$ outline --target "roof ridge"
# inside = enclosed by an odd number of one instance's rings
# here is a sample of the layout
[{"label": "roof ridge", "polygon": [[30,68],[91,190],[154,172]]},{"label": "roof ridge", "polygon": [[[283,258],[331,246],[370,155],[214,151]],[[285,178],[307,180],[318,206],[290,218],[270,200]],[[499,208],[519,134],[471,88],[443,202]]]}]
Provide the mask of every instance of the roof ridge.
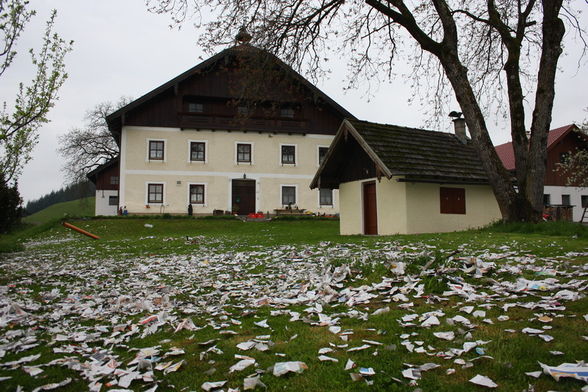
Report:
[{"label": "roof ridge", "polygon": [[426,132],[437,135],[444,135],[455,136],[455,134],[451,132],[447,132],[429,129],[425,129],[412,127],[400,126],[400,125],[380,123],[357,119],[348,119],[349,121],[354,122],[359,122],[378,126],[385,127],[391,127],[395,128],[399,130],[416,131],[421,132]]}]

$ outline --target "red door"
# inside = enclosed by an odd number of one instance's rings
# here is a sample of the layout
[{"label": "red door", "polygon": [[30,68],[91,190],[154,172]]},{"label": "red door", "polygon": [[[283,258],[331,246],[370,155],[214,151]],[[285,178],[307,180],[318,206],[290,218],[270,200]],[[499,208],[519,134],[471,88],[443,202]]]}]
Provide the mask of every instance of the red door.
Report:
[{"label": "red door", "polygon": [[375,182],[369,182],[363,184],[363,210],[364,230],[364,234],[369,235],[378,235],[377,224],[377,215],[376,192],[376,186]]}]

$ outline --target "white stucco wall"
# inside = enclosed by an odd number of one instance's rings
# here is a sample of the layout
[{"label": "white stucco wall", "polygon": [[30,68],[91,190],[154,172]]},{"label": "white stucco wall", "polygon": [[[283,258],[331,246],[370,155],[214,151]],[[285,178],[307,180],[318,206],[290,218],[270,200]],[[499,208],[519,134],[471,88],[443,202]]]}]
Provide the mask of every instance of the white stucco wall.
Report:
[{"label": "white stucco wall", "polygon": [[407,233],[408,218],[411,212],[407,208],[407,202],[406,183],[397,181],[397,177],[390,180],[384,178],[380,182],[376,181],[376,188],[378,223],[378,233],[382,235],[399,234],[403,234]]},{"label": "white stucco wall", "polygon": [[[187,212],[189,184],[205,184],[205,205],[193,204],[194,214],[210,214],[214,209],[231,210],[231,180],[244,178],[256,180],[256,211],[272,212],[281,207],[281,185],[296,186],[296,205],[300,208],[319,213],[335,214],[339,212],[338,190],[333,192],[333,206],[319,206],[319,190],[310,190],[309,185],[318,167],[318,147],[328,147],[333,139],[332,135],[298,135],[246,132],[180,130],[176,128],[124,127],[122,132],[121,155],[121,205],[126,205],[129,213],[177,213],[182,214]],[[164,183],[164,204],[147,203],[147,183]],[[164,161],[148,160],[148,140],[163,140],[165,144]],[[189,147],[192,141],[206,142],[206,162],[190,162]],[[252,143],[252,163],[236,163],[236,143]],[[281,145],[295,145],[296,163],[292,165],[281,165]]]},{"label": "white stucco wall", "polygon": [[581,200],[582,196],[588,197],[588,187],[575,187],[553,186],[544,186],[544,194],[550,194],[550,204],[562,204],[562,195],[570,195],[570,202],[573,206],[573,221],[578,222],[582,217],[584,209],[582,206],[582,202]]},{"label": "white stucco wall", "polygon": [[118,205],[109,205],[109,197],[118,195],[118,190],[96,190],[95,205],[95,216],[106,216],[117,215]]},{"label": "white stucco wall", "polygon": [[[406,183],[407,217],[407,233],[418,233],[449,232],[481,227],[500,219],[501,215],[497,202],[490,186],[486,185],[445,185],[421,183]],[[465,188],[466,214],[440,214],[440,187],[457,188]]]},{"label": "white stucco wall", "polygon": [[[378,231],[379,235],[408,234],[457,231],[483,226],[497,220],[501,217],[498,205],[490,187],[485,185],[446,185],[419,183],[399,182],[397,178],[379,180],[371,179],[340,184],[340,231],[342,235],[363,234],[363,214],[362,183],[376,180],[376,188]],[[465,188],[466,214],[440,214],[440,186],[446,187]]]},{"label": "white stucco wall", "polygon": [[362,213],[363,209],[362,200],[362,190],[360,181],[341,183],[340,186],[339,192],[340,208],[340,234],[344,235],[363,234],[363,218]]}]

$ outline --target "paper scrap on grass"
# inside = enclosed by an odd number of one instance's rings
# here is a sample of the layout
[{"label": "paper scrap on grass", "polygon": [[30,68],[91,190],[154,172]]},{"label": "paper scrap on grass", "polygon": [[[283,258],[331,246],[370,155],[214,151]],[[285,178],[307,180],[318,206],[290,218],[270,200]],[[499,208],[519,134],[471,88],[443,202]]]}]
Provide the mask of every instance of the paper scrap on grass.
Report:
[{"label": "paper scrap on grass", "polygon": [[230,373],[232,373],[236,371],[241,371],[252,365],[256,363],[256,359],[243,359],[230,367],[229,372]]},{"label": "paper scrap on grass", "polygon": [[474,384],[490,388],[495,388],[499,386],[495,383],[489,378],[478,374],[479,375],[477,375],[468,381]]},{"label": "paper scrap on grass", "polygon": [[557,381],[563,377],[568,377],[577,379],[588,383],[588,367],[583,361],[575,364],[571,363],[563,363],[558,366],[551,366],[543,364],[540,361],[539,363],[542,368],[544,373],[553,377]]},{"label": "paper scrap on grass", "polygon": [[226,381],[219,381],[215,382],[206,382],[201,385],[201,387],[203,390],[208,392],[217,389],[221,388],[228,382]]},{"label": "paper scrap on grass", "polygon": [[433,335],[438,338],[445,340],[452,341],[455,337],[455,333],[452,331],[448,331],[450,332],[434,332]]},{"label": "paper scrap on grass", "polygon": [[278,377],[291,372],[297,373],[301,373],[309,367],[303,362],[299,361],[290,361],[288,362],[278,362],[274,364],[273,375]]},{"label": "paper scrap on grass", "polygon": [[336,362],[334,363],[338,362],[338,359],[324,355],[321,355],[317,358],[322,362],[327,362],[325,361]]},{"label": "paper scrap on grass", "polygon": [[244,385],[243,389],[246,391],[247,390],[253,390],[259,387],[266,389],[267,389],[267,387],[261,380],[259,374],[258,376],[250,377],[244,379]]},{"label": "paper scrap on grass", "polygon": [[57,389],[69,384],[73,380],[70,378],[68,378],[58,383],[54,383],[46,384],[37,388],[33,389],[33,392],[46,391]]}]

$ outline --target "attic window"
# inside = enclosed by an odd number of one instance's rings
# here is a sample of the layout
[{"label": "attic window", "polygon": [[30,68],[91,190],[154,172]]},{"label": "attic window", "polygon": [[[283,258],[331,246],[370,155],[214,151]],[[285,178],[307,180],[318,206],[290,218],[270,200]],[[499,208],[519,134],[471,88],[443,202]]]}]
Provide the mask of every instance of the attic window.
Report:
[{"label": "attic window", "polygon": [[190,102],[189,104],[188,102],[188,112],[193,113],[202,113],[203,111],[203,104]]},{"label": "attic window", "polygon": [[440,187],[440,214],[466,214],[465,193],[465,188],[450,188]]},{"label": "attic window", "polygon": [[294,118],[295,112],[296,111],[292,108],[281,108],[280,111],[280,117],[287,118]]}]

